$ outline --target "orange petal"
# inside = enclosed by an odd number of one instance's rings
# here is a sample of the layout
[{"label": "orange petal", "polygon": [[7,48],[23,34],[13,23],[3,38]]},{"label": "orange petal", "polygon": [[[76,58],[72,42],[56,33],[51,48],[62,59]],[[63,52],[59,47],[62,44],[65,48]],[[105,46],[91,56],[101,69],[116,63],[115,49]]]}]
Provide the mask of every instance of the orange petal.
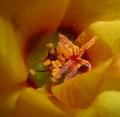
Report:
[{"label": "orange petal", "polygon": [[16,102],[21,92],[21,90],[17,88],[13,90],[12,91],[1,94],[0,95],[0,117],[13,117],[14,113],[13,111],[15,107]]},{"label": "orange petal", "polygon": [[68,117],[65,113],[52,103],[49,98],[45,92],[41,90],[37,91],[31,88],[27,88],[29,89],[24,90],[21,94],[16,104],[15,111],[16,116],[14,117]]},{"label": "orange petal", "polygon": [[35,33],[42,32],[52,32],[56,30],[64,15],[70,0],[60,1],[62,0],[53,0],[52,2],[48,0],[36,0],[32,1],[26,0],[20,0],[16,1],[12,0],[9,2],[8,0],[6,1],[2,1],[2,4],[0,1],[0,3],[2,6],[0,4],[1,9],[1,10],[4,14],[4,16],[7,16],[10,20],[14,26],[16,30],[16,32],[18,32],[22,33],[22,35],[26,37],[30,36]]},{"label": "orange petal", "polygon": [[104,74],[104,78],[106,79],[104,79],[100,89],[100,93],[101,92],[108,90],[120,90],[120,54],[117,55],[113,57],[111,62],[106,72]]},{"label": "orange petal", "polygon": [[109,65],[110,61],[107,62],[103,64],[99,67],[95,69],[94,69],[90,72],[79,75],[76,76],[76,77],[69,81],[67,81],[62,84],[52,87],[52,91],[56,98],[65,105],[67,106],[83,108],[84,106],[84,108],[89,106],[95,97],[97,93],[99,87],[103,78],[102,76],[104,72],[108,65]]},{"label": "orange petal", "polygon": [[[114,55],[120,51],[120,33],[119,35],[120,29],[120,22],[119,20],[115,20],[113,21],[99,21],[94,23],[89,26],[89,30],[92,34],[97,36],[101,41],[107,45],[107,47],[109,47],[113,55]],[[102,50],[101,52],[103,52]]]},{"label": "orange petal", "polygon": [[6,19],[0,17],[0,39],[1,43],[0,50],[0,92],[4,90],[10,89],[9,88],[14,86],[21,82],[25,81],[27,77],[27,69],[24,62],[23,53],[21,51],[22,44],[21,46],[18,40],[19,39],[16,35],[12,26]]}]

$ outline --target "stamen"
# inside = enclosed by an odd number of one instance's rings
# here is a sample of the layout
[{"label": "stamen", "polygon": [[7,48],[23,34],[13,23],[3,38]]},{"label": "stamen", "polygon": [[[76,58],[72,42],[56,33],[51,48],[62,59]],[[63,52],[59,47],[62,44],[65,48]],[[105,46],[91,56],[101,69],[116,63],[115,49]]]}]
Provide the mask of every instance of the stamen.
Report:
[{"label": "stamen", "polygon": [[48,59],[46,60],[45,60],[43,64],[46,66],[50,65],[51,63],[52,62]]},{"label": "stamen", "polygon": [[68,63],[67,61],[56,75],[54,78],[56,79],[61,78],[58,76],[61,76],[64,72],[68,70],[68,69],[71,65],[72,64],[69,60]]},{"label": "stamen", "polygon": [[[48,66],[49,69],[51,73],[52,77],[51,79],[53,83],[54,82],[57,83],[57,80],[61,78],[64,73],[67,72],[67,76],[66,74],[64,81],[71,79],[77,74],[79,73],[79,69],[83,66],[85,66],[89,69],[86,71],[90,71],[91,69],[91,63],[87,60],[81,58],[85,51],[95,44],[95,42],[97,38],[98,37],[94,37],[91,39],[81,47],[78,46],[74,44],[65,36],[61,34],[59,34],[59,43],[58,41],[57,46],[55,49],[51,43],[47,44],[47,47],[50,48],[49,54],[48,55],[48,59],[44,61],[44,65]],[[82,34],[81,38],[83,35],[83,38],[85,34]],[[53,56],[51,59],[51,55]],[[56,57],[55,59],[53,58]]]},{"label": "stamen", "polygon": [[79,53],[80,57],[81,57],[86,50],[87,50],[95,44],[97,37],[94,37],[90,40],[80,48],[80,55]]},{"label": "stamen", "polygon": [[91,63],[88,61],[84,59],[81,59],[80,64],[83,65],[87,66],[89,71],[91,70]]},{"label": "stamen", "polygon": [[81,47],[81,49],[86,50],[88,49],[95,44],[97,37],[94,37],[84,45]]},{"label": "stamen", "polygon": [[29,71],[31,75],[36,75],[36,71],[34,69],[30,69]]},{"label": "stamen", "polygon": [[70,73],[69,72],[65,78],[65,80],[69,80],[72,79],[77,72],[79,68],[80,67],[75,66],[75,67]]},{"label": "stamen", "polygon": [[51,43],[49,43],[45,46],[48,47],[49,49],[53,48],[53,44]]}]

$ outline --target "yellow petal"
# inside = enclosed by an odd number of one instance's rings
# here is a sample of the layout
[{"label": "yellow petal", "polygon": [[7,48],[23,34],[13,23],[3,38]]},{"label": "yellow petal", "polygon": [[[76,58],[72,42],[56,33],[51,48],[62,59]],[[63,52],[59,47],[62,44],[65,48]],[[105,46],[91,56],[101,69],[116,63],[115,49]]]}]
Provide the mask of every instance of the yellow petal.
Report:
[{"label": "yellow petal", "polygon": [[84,109],[80,110],[76,113],[76,117],[120,117],[120,105],[119,107],[120,99],[120,92],[116,91],[106,91],[106,92],[99,94],[93,103],[88,109]]},{"label": "yellow petal", "polygon": [[97,94],[97,92],[101,83],[101,82],[103,78],[102,76],[105,70],[109,64],[110,61],[109,61],[105,63],[104,63],[100,66],[95,69],[94,69],[90,72],[79,75],[78,75],[74,78],[71,80],[67,81],[62,84],[56,86],[52,88],[53,95],[54,94],[57,98],[57,99],[65,105],[68,106],[81,108],[85,108],[89,106]]},{"label": "yellow petal", "polygon": [[18,38],[14,32],[14,31],[10,23],[5,19],[1,17],[0,18],[0,45],[1,43],[0,50],[0,91],[4,89],[9,89],[9,87],[12,87],[17,84],[26,80],[27,76],[27,70],[24,62],[23,55],[21,52],[21,49],[22,45],[20,46],[19,42],[17,38]]},{"label": "yellow petal", "polygon": [[27,88],[29,89],[24,90],[21,94],[16,104],[15,111],[16,117],[67,117],[67,115],[61,110],[57,107],[50,101],[48,97],[44,91],[37,91],[31,88]]},{"label": "yellow petal", "polygon": [[120,54],[117,55],[113,57],[111,62],[108,68],[104,74],[103,78],[104,76],[104,80],[100,88],[100,92],[102,92],[108,90],[120,90]]},{"label": "yellow petal", "polygon": [[109,92],[105,92],[99,95],[96,99],[93,105],[94,110],[95,108],[96,113],[96,117],[120,117],[120,104],[119,106],[120,102],[120,92],[116,91],[107,91]]},{"label": "yellow petal", "polygon": [[119,34],[120,30],[120,21],[105,21],[107,22],[102,21],[101,22],[97,22],[92,24],[89,28],[89,31],[93,33],[95,35],[108,46],[111,50],[114,55],[116,53],[119,52],[120,48],[120,32]]},{"label": "yellow petal", "polygon": [[[99,40],[106,44],[107,47],[109,47],[109,51],[111,51],[113,56],[114,55],[115,55],[115,58],[114,56],[111,65],[110,63],[109,69],[105,72],[103,78],[104,76],[104,80],[101,87],[100,91],[111,90],[113,89],[118,90],[120,89],[119,85],[120,81],[120,76],[119,74],[120,70],[119,66],[120,67],[119,63],[120,63],[119,59],[119,55],[116,56],[117,55],[120,50],[120,33],[119,35],[120,29],[120,21],[107,21],[105,22],[98,22],[94,23],[89,27],[89,31],[93,34],[98,36]],[[98,55],[102,56],[106,55],[108,54],[106,50],[106,48],[104,52],[104,50],[102,51],[101,49],[102,55],[99,50],[98,52]],[[93,59],[93,61],[95,57],[93,57],[97,55],[92,51],[95,51],[92,49],[93,50],[89,50],[94,53],[93,54],[89,54]],[[96,57],[100,58],[98,56]],[[97,58],[96,59],[97,61]]]},{"label": "yellow petal", "polygon": [[86,109],[83,109],[79,110],[75,113],[75,117],[98,117],[100,116],[96,116],[96,111],[92,106]]},{"label": "yellow petal", "polygon": [[[96,22],[92,24],[88,27],[88,30],[84,33],[89,37],[88,39],[90,39],[90,36],[96,36],[97,38],[96,43],[88,50],[88,54],[91,61],[93,65],[93,66],[97,66],[98,65],[112,57],[114,55],[118,53],[120,49],[120,33],[119,35],[120,29],[120,21],[100,21]],[[88,40],[87,39],[87,38],[84,38],[82,43],[85,43],[83,42]]]}]

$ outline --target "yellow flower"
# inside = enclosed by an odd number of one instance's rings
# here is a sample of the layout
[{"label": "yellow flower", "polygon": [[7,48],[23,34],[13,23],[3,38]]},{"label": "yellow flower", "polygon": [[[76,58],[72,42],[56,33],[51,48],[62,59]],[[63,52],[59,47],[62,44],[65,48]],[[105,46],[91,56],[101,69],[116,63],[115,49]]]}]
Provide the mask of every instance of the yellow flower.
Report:
[{"label": "yellow flower", "polygon": [[[120,52],[120,20],[119,22],[120,13],[120,0],[107,0],[103,2],[96,0],[91,0],[87,1],[83,0],[75,0],[77,1],[69,0],[52,0],[54,1],[46,0],[33,0],[35,1],[21,0],[17,1],[11,0],[1,0],[0,3],[0,58],[0,116],[3,117],[55,117],[63,117],[120,117],[120,108],[119,104],[120,100],[120,85],[119,87],[120,81]],[[45,54],[45,48],[41,43],[50,41],[53,34],[57,29],[61,30],[65,33],[75,33],[72,35],[76,36],[85,30],[88,34],[86,35],[97,36],[98,38],[95,44],[88,50],[88,54],[90,59],[93,66],[92,71],[79,75],[77,75],[71,80],[55,86],[51,88],[51,90],[55,97],[48,96],[48,94],[44,87],[36,89],[30,88],[21,87],[21,84],[27,80],[28,76],[28,70],[31,64],[35,62],[36,58]],[[29,50],[34,46],[33,42],[37,42],[40,40],[34,37],[37,36],[44,37],[40,43],[41,44],[36,47],[34,51]],[[44,50],[39,53],[39,55],[35,56],[40,47]],[[89,40],[89,38],[83,38],[81,45],[85,42]],[[29,54],[29,56],[26,56],[26,53]],[[47,34],[47,41],[45,39]]]}]

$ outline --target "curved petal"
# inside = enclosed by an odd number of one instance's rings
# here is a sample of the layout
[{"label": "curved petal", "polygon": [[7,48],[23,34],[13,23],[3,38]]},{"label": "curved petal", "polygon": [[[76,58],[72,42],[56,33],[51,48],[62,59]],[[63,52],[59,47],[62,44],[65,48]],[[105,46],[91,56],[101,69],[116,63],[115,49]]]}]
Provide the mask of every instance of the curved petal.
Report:
[{"label": "curved petal", "polygon": [[120,29],[120,21],[118,20],[116,21],[108,21],[104,22],[102,21],[94,23],[93,24],[89,26],[89,31],[94,35],[95,35],[101,40],[108,45],[112,52],[114,54],[118,53],[120,49],[120,33],[119,35]]},{"label": "curved petal", "polygon": [[51,1],[47,0],[33,0],[35,1],[29,0],[17,0],[19,1],[11,0],[12,1],[6,0],[1,0],[0,3],[0,7],[2,14],[6,17],[12,22],[16,29],[16,31],[19,29],[23,36],[30,36],[35,33],[42,32],[42,33],[47,32],[52,32],[56,30],[64,15],[67,8],[68,4],[70,0],[60,1],[62,0],[55,0]]},{"label": "curved petal", "polygon": [[107,91],[109,92],[105,92],[99,95],[96,99],[93,105],[93,107],[96,111],[96,116],[99,117],[107,117],[105,116],[110,117],[120,117],[120,104],[119,106],[120,100],[120,92],[114,91]]},{"label": "curved petal", "polygon": [[100,92],[102,92],[108,90],[120,90],[120,54],[119,54],[114,57],[113,58],[108,68],[104,74],[104,80],[100,88]]},{"label": "curved petal", "polygon": [[88,109],[80,110],[76,113],[76,117],[120,117],[120,105],[119,107],[120,99],[120,92],[116,91],[106,91],[106,92],[99,94],[93,103]]},{"label": "curved petal", "polygon": [[[100,64],[119,52],[120,48],[120,33],[119,35],[120,29],[120,21],[116,20],[118,21],[99,21],[94,23],[89,26],[87,31],[93,36],[97,36],[98,40],[97,38],[95,45],[91,48],[88,51],[89,56],[93,65],[98,65]],[[102,51],[102,55],[101,53]]]},{"label": "curved petal", "polygon": [[80,108],[85,108],[89,106],[90,105],[97,94],[97,92],[103,78],[102,76],[105,70],[108,66],[110,62],[109,60],[108,62],[107,62],[100,66],[95,69],[94,69],[90,72],[79,75],[76,76],[76,77],[69,81],[67,81],[62,84],[56,86],[52,88],[53,95],[54,94],[57,98],[57,99],[65,105],[68,106]]},{"label": "curved petal", "polygon": [[0,92],[5,89],[5,90],[10,88],[11,87],[15,86],[17,84],[26,80],[27,76],[27,70],[24,62],[23,55],[21,51],[21,46],[20,48],[19,41],[18,42],[17,37],[11,25],[8,21],[1,17],[0,18],[0,42],[1,40],[0,45]]},{"label": "curved petal", "polygon": [[67,11],[63,21],[63,25],[68,26],[72,26],[80,32],[81,32],[81,28],[83,31],[83,28],[88,27],[88,25],[94,22],[102,20],[112,20],[119,19],[120,17],[120,13],[119,15],[120,9],[120,0],[105,0],[104,2],[99,0],[89,0],[89,2],[87,2],[84,0],[76,0],[74,3],[74,0],[71,0],[70,4]]},{"label": "curved petal", "polygon": [[44,117],[67,117],[67,115],[61,110],[52,103],[49,99],[45,92],[41,90],[37,91],[31,88],[27,88],[29,89],[25,89],[21,94],[16,104],[15,111],[16,117],[41,117],[39,116]]},{"label": "curved petal", "polygon": [[[110,51],[112,52],[112,55],[116,56],[114,57],[113,58],[112,63],[110,65],[108,69],[104,74],[104,80],[101,87],[100,91],[111,90],[113,89],[118,90],[120,89],[119,85],[120,81],[120,77],[119,73],[120,73],[119,63],[120,63],[119,59],[119,54],[118,54],[120,50],[120,33],[119,35],[120,29],[120,21],[111,21],[107,22],[98,22],[94,23],[89,27],[89,31],[93,33],[91,34],[97,35],[99,39],[103,41],[105,44],[106,42],[106,46],[108,46]],[[97,54],[90,54],[91,58],[95,58],[93,57]],[[100,56],[101,54],[101,57],[103,55],[104,56],[103,52],[101,53],[103,54],[99,53]],[[117,53],[118,55],[116,55]]]},{"label": "curved petal", "polygon": [[[1,0],[0,3],[0,13],[2,14],[0,18],[0,25],[1,23],[0,32],[1,41],[0,52],[0,59],[1,57],[0,64],[0,77],[1,75],[0,90],[1,90],[7,87],[14,85],[18,83],[26,80],[27,76],[27,72],[23,57],[24,52],[20,50],[23,49],[24,43],[28,43],[22,38],[26,38],[34,33],[37,33],[38,30],[44,32],[48,32],[55,31],[57,27],[61,21],[66,10],[69,0],[64,1],[62,2],[59,0],[50,1],[46,0],[42,1],[37,0],[35,1],[27,1],[29,0],[21,1],[22,0],[15,2],[17,1],[11,0],[12,1],[4,0],[6,1]],[[21,38],[21,33],[23,34]],[[6,80],[3,79],[6,78]],[[22,41],[23,43],[20,42]]]},{"label": "curved petal", "polygon": [[[94,69],[89,73],[81,75],[80,76],[76,78],[71,81],[61,84],[63,85],[57,86],[52,88],[52,90],[55,96],[61,101],[67,105],[85,107],[83,106],[88,106],[95,96],[97,91],[96,90],[99,86],[100,81],[102,84],[101,79],[103,79],[104,77],[103,83],[105,79],[109,79],[110,77],[103,75],[105,76],[100,76],[106,72],[105,68],[104,70],[97,68],[95,69]],[[120,38],[119,31],[120,33],[119,26],[119,21],[112,21],[110,22],[97,22],[92,24],[88,29],[89,32],[98,37],[99,40],[101,41],[107,46],[108,50],[105,49],[107,48],[104,48],[105,50],[102,55],[100,53],[102,49],[100,48],[98,49],[94,47],[88,51],[90,58],[94,61],[95,59],[99,59],[99,56],[96,56],[99,55],[103,56],[109,53],[106,53],[110,51],[111,51],[112,55],[115,55],[118,51],[119,53],[120,42]],[[104,69],[104,65],[102,62],[100,66],[102,66]],[[112,57],[113,56],[108,56],[108,59]],[[90,53],[93,51],[93,54]],[[108,82],[107,82],[108,84],[110,83]],[[97,53],[97,55],[96,54],[94,53]],[[90,83],[93,82],[95,83]],[[95,52],[94,50],[95,48]]]}]

